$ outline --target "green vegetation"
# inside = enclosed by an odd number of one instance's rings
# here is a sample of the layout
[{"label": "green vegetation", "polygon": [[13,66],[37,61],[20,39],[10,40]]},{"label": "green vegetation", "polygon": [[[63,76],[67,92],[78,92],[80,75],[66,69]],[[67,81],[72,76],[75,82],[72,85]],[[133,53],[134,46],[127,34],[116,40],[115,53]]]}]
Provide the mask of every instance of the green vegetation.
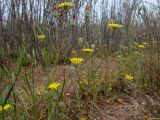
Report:
[{"label": "green vegetation", "polygon": [[[104,0],[99,1],[85,0],[78,0],[67,2],[60,2],[60,0],[51,1],[47,0],[24,1],[16,0],[10,4],[5,1],[0,1],[0,52],[0,119],[5,120],[86,120],[100,119],[104,120],[121,119],[119,120],[132,119],[136,120],[141,119],[147,120],[154,119],[160,119],[160,38],[159,34],[160,30],[159,12],[160,2],[153,4],[144,2],[140,0],[136,0],[130,1],[126,0],[120,1],[118,6],[114,0],[111,4]],[[9,11],[2,14],[5,10]],[[99,9],[97,13],[97,4]],[[7,18],[7,22],[3,21]],[[109,7],[113,8],[111,11]]]}]

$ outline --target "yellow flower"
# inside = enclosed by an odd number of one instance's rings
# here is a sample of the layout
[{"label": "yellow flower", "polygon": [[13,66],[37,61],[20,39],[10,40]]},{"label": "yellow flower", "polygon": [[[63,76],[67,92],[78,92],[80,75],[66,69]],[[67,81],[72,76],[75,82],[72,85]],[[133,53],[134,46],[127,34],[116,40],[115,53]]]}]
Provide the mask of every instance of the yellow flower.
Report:
[{"label": "yellow flower", "polygon": [[57,89],[60,85],[60,83],[55,82],[50,84],[49,84],[47,88],[50,89]]},{"label": "yellow flower", "polygon": [[37,35],[37,38],[43,40],[45,39],[45,35],[41,34],[42,35]]},{"label": "yellow flower", "polygon": [[4,111],[6,111],[11,108],[14,107],[10,104],[6,104],[3,108],[0,104],[0,113],[4,108]]},{"label": "yellow flower", "polygon": [[126,74],[125,77],[125,79],[129,81],[133,80],[133,76],[131,75]]},{"label": "yellow flower", "polygon": [[125,27],[121,24],[111,23],[108,23],[108,27],[109,29],[113,29],[114,30],[119,29]]},{"label": "yellow flower", "polygon": [[87,53],[92,52],[95,50],[89,48],[85,48],[81,50],[84,52],[89,52]]},{"label": "yellow flower", "polygon": [[74,7],[74,3],[70,2],[61,2],[63,3],[59,3],[57,6],[58,8],[62,8],[66,9],[69,8]]},{"label": "yellow flower", "polygon": [[145,48],[145,46],[143,45],[138,45],[139,48]]},{"label": "yellow flower", "polygon": [[83,60],[83,58],[79,58],[73,57],[74,58],[70,58],[71,63],[76,64],[78,64],[82,62]]}]

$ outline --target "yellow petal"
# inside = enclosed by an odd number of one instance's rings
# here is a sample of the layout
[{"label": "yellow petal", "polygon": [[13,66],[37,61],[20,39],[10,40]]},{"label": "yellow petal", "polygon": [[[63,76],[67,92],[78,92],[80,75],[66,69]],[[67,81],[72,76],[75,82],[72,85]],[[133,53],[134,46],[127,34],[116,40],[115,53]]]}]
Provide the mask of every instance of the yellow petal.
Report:
[{"label": "yellow petal", "polygon": [[71,63],[76,64],[80,64],[83,60],[83,58],[79,58],[73,57],[75,58],[70,58]]}]

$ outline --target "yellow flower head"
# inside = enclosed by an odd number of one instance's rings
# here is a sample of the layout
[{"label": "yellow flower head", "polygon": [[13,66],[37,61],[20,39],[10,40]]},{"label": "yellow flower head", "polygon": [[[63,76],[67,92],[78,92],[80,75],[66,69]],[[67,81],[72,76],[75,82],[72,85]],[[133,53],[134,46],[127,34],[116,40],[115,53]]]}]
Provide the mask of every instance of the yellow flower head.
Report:
[{"label": "yellow flower head", "polygon": [[3,108],[0,104],[0,111],[1,113],[4,108],[4,111],[6,111],[11,108],[14,107],[10,104],[6,104]]},{"label": "yellow flower head", "polygon": [[41,40],[44,40],[45,39],[45,35],[43,34],[39,35],[37,35],[37,38]]},{"label": "yellow flower head", "polygon": [[62,8],[66,9],[69,8],[74,7],[74,3],[70,2],[61,2],[63,3],[59,3],[57,6],[58,8]]},{"label": "yellow flower head", "polygon": [[94,52],[94,50],[89,48],[85,48],[81,50],[84,52],[88,52],[86,53]]},{"label": "yellow flower head", "polygon": [[73,57],[75,58],[70,58],[71,63],[76,64],[80,64],[83,60],[83,58],[79,58]]},{"label": "yellow flower head", "polygon": [[138,45],[139,48],[145,48],[145,46],[143,45]]},{"label": "yellow flower head", "polygon": [[47,88],[50,89],[57,89],[60,85],[60,83],[55,82],[50,84],[49,84]]},{"label": "yellow flower head", "polygon": [[113,23],[109,22],[108,25],[109,30],[110,29],[117,30],[115,29],[120,29],[124,27],[122,24],[118,24],[111,22]]},{"label": "yellow flower head", "polygon": [[133,76],[131,75],[126,74],[125,77],[125,79],[129,81],[133,80]]}]

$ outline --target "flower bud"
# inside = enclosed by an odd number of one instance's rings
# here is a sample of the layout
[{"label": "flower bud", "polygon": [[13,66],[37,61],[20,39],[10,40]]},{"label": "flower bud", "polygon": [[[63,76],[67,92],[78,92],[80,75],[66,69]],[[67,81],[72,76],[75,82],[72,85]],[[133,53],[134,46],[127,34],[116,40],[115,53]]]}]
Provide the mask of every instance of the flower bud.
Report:
[{"label": "flower bud", "polygon": [[95,44],[91,44],[91,49],[95,50],[96,47]]},{"label": "flower bud", "polygon": [[80,45],[83,44],[83,38],[80,37],[78,40],[78,44]]}]

